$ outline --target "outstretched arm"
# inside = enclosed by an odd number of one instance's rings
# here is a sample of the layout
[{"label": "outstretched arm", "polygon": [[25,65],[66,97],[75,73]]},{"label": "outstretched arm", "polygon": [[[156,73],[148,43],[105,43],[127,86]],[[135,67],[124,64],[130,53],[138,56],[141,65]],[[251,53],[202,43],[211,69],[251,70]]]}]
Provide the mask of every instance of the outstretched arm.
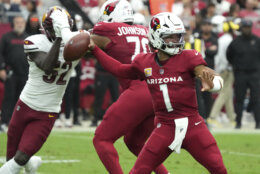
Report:
[{"label": "outstretched arm", "polygon": [[215,71],[204,65],[198,65],[197,67],[196,65],[194,72],[196,76],[197,77],[201,80],[202,86],[202,87],[201,91],[205,91],[214,92],[221,90],[223,86],[223,80]]},{"label": "outstretched arm", "polygon": [[[104,50],[106,47],[111,41],[108,37],[98,35],[92,34],[91,33],[91,38],[95,44],[95,45]],[[85,57],[89,58],[90,57],[94,57],[92,52],[88,51],[85,56]]]},{"label": "outstretched arm", "polygon": [[95,56],[102,66],[104,68],[115,76],[118,77],[123,78],[134,79],[138,79],[138,69],[132,64],[123,64],[113,58],[109,56],[105,53],[98,47],[94,44],[93,40],[91,38],[91,42],[89,46],[90,50],[92,50],[93,55]]}]

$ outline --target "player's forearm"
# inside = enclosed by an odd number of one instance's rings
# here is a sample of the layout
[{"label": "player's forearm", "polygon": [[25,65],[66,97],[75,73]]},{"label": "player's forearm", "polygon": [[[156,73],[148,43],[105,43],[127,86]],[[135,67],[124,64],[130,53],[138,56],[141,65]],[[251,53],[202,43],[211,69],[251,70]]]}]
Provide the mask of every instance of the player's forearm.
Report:
[{"label": "player's forearm", "polygon": [[197,78],[198,77],[201,81],[202,85],[202,89],[201,90],[203,91],[216,92],[222,89],[223,85],[223,80],[220,75],[218,75],[215,71],[204,65],[199,65],[195,67],[194,72]]},{"label": "player's forearm", "polygon": [[95,56],[102,66],[105,69],[115,76],[117,77],[124,78],[132,79],[136,79],[138,78],[134,69],[132,65],[133,64],[123,64],[109,56],[105,53],[97,46],[95,46],[95,47],[92,51],[93,55]]},{"label": "player's forearm", "polygon": [[40,59],[43,60],[40,64],[40,68],[45,71],[46,74],[50,74],[52,72],[56,65],[58,60],[60,50],[61,38],[56,38],[56,39],[53,44],[53,45],[48,53],[45,58],[46,59]]}]

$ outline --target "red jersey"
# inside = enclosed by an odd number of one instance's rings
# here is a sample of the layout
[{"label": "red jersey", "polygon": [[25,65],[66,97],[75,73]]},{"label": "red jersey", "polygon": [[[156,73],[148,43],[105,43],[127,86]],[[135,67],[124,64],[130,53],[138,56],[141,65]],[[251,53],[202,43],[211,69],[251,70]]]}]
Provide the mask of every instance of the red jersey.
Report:
[{"label": "red jersey", "polygon": [[82,91],[88,86],[94,84],[96,70],[95,68],[95,64],[94,59],[90,58],[92,59],[87,60],[83,59],[81,59],[81,70],[80,81],[81,79],[80,84],[80,91]]},{"label": "red jersey", "polygon": [[[145,53],[150,52],[150,49],[148,45],[149,42],[147,37],[148,35],[148,29],[145,27],[141,25],[130,25],[125,23],[105,22],[100,22],[95,25],[93,30],[93,34],[108,37],[111,41],[107,46],[104,51],[109,55],[120,62],[124,64],[131,64],[132,60],[140,53]],[[123,89],[127,89],[129,87],[130,83],[141,83],[140,81],[136,81],[132,82],[130,80],[126,79],[119,78],[119,82]]]},{"label": "red jersey", "polygon": [[155,53],[139,54],[132,63],[131,65],[127,65],[121,64],[110,57],[104,54],[101,50],[96,47],[93,51],[94,55],[98,58],[99,61],[108,71],[117,76],[134,79],[140,79],[145,80],[148,86],[150,93],[152,97],[153,105],[155,113],[160,122],[169,123],[174,123],[174,119],[183,117],[187,117],[194,116],[198,114],[195,86],[195,77],[194,70],[196,66],[201,65],[207,65],[203,58],[201,54],[195,50],[185,50],[180,54],[178,54],[170,58],[165,62],[164,62],[162,66],[156,57],[158,55]]},{"label": "red jersey", "polygon": [[185,50],[180,54],[178,54],[164,62],[164,65],[160,65],[156,58],[156,53],[144,54],[137,56],[133,62],[133,66],[139,71],[139,78],[143,78],[146,82],[150,91],[153,101],[154,108],[156,115],[163,120],[170,120],[182,117],[192,116],[197,113],[197,105],[195,85],[195,80],[194,69],[196,66],[201,64],[206,65],[206,63],[202,57],[201,54],[194,50]]}]

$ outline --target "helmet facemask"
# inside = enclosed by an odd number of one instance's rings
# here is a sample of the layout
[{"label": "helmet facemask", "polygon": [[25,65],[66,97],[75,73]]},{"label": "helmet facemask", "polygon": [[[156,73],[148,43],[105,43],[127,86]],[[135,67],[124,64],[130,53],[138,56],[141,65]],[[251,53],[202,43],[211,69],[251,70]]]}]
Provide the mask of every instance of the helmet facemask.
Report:
[{"label": "helmet facemask", "polygon": [[184,47],[185,42],[184,39],[184,33],[178,33],[176,34],[164,34],[161,36],[162,40],[162,43],[161,50],[165,52],[170,55],[180,54]]}]

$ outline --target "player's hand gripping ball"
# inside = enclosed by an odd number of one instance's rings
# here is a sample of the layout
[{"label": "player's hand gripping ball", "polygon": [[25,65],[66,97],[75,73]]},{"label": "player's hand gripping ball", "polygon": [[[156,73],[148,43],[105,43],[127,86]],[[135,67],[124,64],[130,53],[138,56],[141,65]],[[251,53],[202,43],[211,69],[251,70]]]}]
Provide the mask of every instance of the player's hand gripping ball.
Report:
[{"label": "player's hand gripping ball", "polygon": [[81,58],[85,55],[88,50],[88,46],[90,42],[90,37],[89,33],[85,32],[82,32],[72,37],[66,44],[64,48],[63,56],[66,61],[72,61],[77,60]]}]

